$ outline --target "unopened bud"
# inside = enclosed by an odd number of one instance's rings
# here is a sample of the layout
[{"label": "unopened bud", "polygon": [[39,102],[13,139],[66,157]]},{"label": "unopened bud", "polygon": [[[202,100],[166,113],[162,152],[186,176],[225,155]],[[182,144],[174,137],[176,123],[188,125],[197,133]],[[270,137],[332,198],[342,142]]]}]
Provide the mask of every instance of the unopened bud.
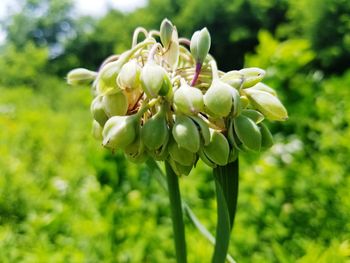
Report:
[{"label": "unopened bud", "polygon": [[192,120],[192,119],[184,115],[177,115],[176,118],[172,131],[172,134],[175,140],[179,147],[183,148],[193,153],[195,153],[199,150],[200,144],[200,137],[199,132],[196,125],[195,124]]},{"label": "unopened bud", "polygon": [[149,98],[154,98],[158,96],[158,95],[165,96],[169,91],[171,87],[171,83],[168,75],[164,68],[158,65],[153,62],[148,62],[143,68],[141,74],[141,81],[142,87],[144,91]]},{"label": "unopened bud", "polygon": [[236,70],[235,70],[225,73],[220,79],[220,80],[230,85],[230,86],[235,88],[238,89],[240,88],[243,82],[243,74]]},{"label": "unopened bud", "polygon": [[169,142],[168,148],[170,157],[175,161],[180,164],[184,166],[192,166],[194,163],[196,159],[196,155],[193,153],[184,148],[179,147],[178,145],[172,137],[171,140]]},{"label": "unopened bud", "polygon": [[231,91],[232,87],[231,87],[227,84],[219,80],[214,79],[211,85],[204,95],[204,102],[205,106],[209,111],[211,113],[219,117],[224,117],[228,116],[231,111],[232,107],[232,95]]},{"label": "unopened bud", "polygon": [[180,88],[175,91],[174,96],[174,104],[176,108],[176,110],[185,114],[190,115],[194,115],[198,113],[203,110],[204,106],[203,97],[202,93],[198,88],[192,87],[185,83],[183,83]]},{"label": "unopened bud", "polygon": [[107,94],[103,96],[103,105],[106,113],[108,117],[116,116],[120,115],[124,115],[127,113],[128,107],[128,102],[126,97],[123,93],[122,91],[118,91],[111,94]]},{"label": "unopened bud", "polygon": [[103,128],[100,125],[96,120],[93,120],[92,125],[92,133],[93,137],[97,140],[102,140],[103,136],[102,138],[102,132]]},{"label": "unopened bud", "polygon": [[70,85],[78,85],[89,84],[96,78],[97,74],[96,72],[88,70],[84,68],[78,68],[70,71],[67,75],[67,83]]},{"label": "unopened bud", "polygon": [[254,151],[260,151],[261,147],[261,134],[259,129],[255,122],[249,118],[243,115],[240,115],[234,119],[234,129],[237,136],[242,143],[248,148]]},{"label": "unopened bud", "polygon": [[243,76],[243,82],[242,87],[244,88],[248,88],[253,86],[262,80],[265,75],[265,71],[259,68],[253,67],[251,68],[246,68],[242,69],[239,71]]},{"label": "unopened bud", "polygon": [[277,95],[276,91],[267,85],[263,83],[260,82],[250,88],[253,89],[261,91],[264,91],[271,94],[271,95],[276,96],[277,96]]},{"label": "unopened bud", "polygon": [[120,72],[117,78],[117,82],[119,86],[121,89],[130,90],[136,89],[139,87],[140,83],[140,75],[141,69],[140,67],[135,60],[133,60],[128,62],[122,67]]},{"label": "unopened bud", "polygon": [[210,143],[206,146],[203,149],[205,156],[211,161],[218,165],[222,166],[227,164],[229,156],[230,150],[229,144],[225,136],[221,133],[215,130],[211,129],[210,132],[211,134]]},{"label": "unopened bud", "polygon": [[92,101],[90,109],[93,117],[95,121],[96,120],[103,128],[104,125],[108,119],[108,117],[105,111],[104,105],[103,102],[103,96],[101,95],[99,95]]},{"label": "unopened bud", "polygon": [[273,144],[273,137],[267,126],[263,123],[260,123],[259,126],[262,138],[262,140],[261,145],[262,149],[266,149],[270,148]]},{"label": "unopened bud", "polygon": [[172,24],[168,19],[164,19],[161,24],[160,29],[160,38],[161,42],[166,50],[167,48],[168,50],[169,45],[171,41],[172,36],[174,28]]},{"label": "unopened bud", "polygon": [[203,29],[194,33],[191,39],[190,49],[192,54],[196,61],[198,63],[202,64],[207,56],[211,45],[211,38],[207,28],[203,28]]}]

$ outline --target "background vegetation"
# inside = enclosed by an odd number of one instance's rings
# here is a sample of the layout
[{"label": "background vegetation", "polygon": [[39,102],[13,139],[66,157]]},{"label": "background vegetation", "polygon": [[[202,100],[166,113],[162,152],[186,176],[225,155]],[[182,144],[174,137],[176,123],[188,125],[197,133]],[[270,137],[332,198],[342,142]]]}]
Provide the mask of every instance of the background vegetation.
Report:
[{"label": "background vegetation", "polygon": [[[192,32],[207,25],[213,40],[211,51],[223,70],[238,69],[244,66],[257,66],[267,70],[266,83],[277,89],[290,114],[290,119],[284,123],[271,125],[277,143],[271,150],[259,155],[241,155],[241,175],[238,211],[230,249],[231,253],[238,262],[350,262],[350,125],[350,2],[346,0],[237,0],[233,1],[225,0],[150,0],[147,6],[126,14],[111,9],[103,18],[75,17],[71,0],[20,0],[18,12],[10,13],[3,23],[7,32],[6,42],[0,47],[0,262],[175,262],[167,197],[146,166],[129,164],[120,153],[112,155],[90,137],[90,91],[87,87],[71,88],[65,84],[64,76],[71,68],[83,66],[96,71],[104,57],[129,47],[133,29],[137,26],[156,29],[165,16],[176,24],[181,35],[190,37]],[[189,176],[181,179],[181,187],[184,196],[206,226],[213,232],[216,218],[213,180],[209,169],[200,164]],[[187,220],[189,262],[207,262],[212,252],[212,247]]]}]

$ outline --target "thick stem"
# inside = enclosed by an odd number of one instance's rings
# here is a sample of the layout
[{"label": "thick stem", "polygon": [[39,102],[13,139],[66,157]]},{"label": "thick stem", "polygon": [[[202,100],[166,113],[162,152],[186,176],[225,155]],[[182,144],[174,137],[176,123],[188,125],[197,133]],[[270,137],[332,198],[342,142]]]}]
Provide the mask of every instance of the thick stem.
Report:
[{"label": "thick stem", "polygon": [[199,75],[201,71],[202,65],[202,63],[196,63],[195,73],[191,83],[191,86],[194,86],[196,83],[198,79]]},{"label": "thick stem", "polygon": [[185,231],[183,219],[181,199],[179,186],[178,177],[172,169],[169,163],[166,160],[165,164],[167,179],[168,190],[172,217],[173,225],[174,240],[175,244],[176,252],[177,263],[187,263],[187,257],[185,235]]},{"label": "thick stem", "polygon": [[236,212],[238,195],[238,179],[239,172],[238,165],[238,157],[235,161],[225,166],[219,166],[213,170],[215,181],[217,200],[217,217],[218,215],[216,234],[216,243],[212,260],[213,263],[224,263],[226,259],[229,245],[230,238],[230,234],[232,230],[235,216]]}]

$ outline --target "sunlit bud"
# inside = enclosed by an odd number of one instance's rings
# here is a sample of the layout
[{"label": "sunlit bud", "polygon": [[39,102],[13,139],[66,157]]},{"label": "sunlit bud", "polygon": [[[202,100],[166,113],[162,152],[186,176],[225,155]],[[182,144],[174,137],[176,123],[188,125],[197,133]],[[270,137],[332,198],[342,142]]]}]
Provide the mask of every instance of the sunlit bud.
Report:
[{"label": "sunlit bud", "polygon": [[249,149],[255,151],[260,151],[261,147],[261,134],[259,128],[255,123],[254,121],[247,117],[243,115],[239,115],[241,116],[237,116],[234,120],[234,129],[236,134],[240,141]]},{"label": "sunlit bud", "polygon": [[219,80],[215,79],[214,79],[211,85],[204,95],[204,103],[206,108],[213,114],[219,117],[224,117],[228,116],[231,111],[232,107],[232,95],[231,91],[232,87],[231,87],[227,84]]},{"label": "sunlit bud", "polygon": [[102,133],[103,127],[101,127],[101,126],[97,121],[93,120],[92,125],[92,133],[93,137],[97,140],[102,140],[103,136],[102,138]]},{"label": "sunlit bud", "polygon": [[287,119],[288,115],[287,111],[283,105],[278,98],[265,91],[261,91],[254,89],[246,89],[245,91],[252,105],[262,113],[266,118],[270,120],[283,121]]},{"label": "sunlit bud", "polygon": [[277,96],[276,91],[267,85],[263,83],[260,82],[250,88],[253,89],[261,91],[264,91],[271,94],[271,95],[276,96]]},{"label": "sunlit bud", "polygon": [[231,88],[231,93],[233,101],[233,116],[238,116],[241,112],[242,108],[241,103],[239,91],[234,88]]},{"label": "sunlit bud", "polygon": [[171,83],[168,75],[164,68],[158,65],[153,62],[148,62],[143,68],[141,74],[141,81],[142,87],[144,91],[149,98],[154,98],[158,96],[159,95],[163,96],[167,95],[167,94],[171,88]]},{"label": "sunlit bud", "polygon": [[208,125],[204,120],[197,116],[189,116],[196,125],[199,131],[201,139],[204,145],[208,145],[210,142],[210,133]]},{"label": "sunlit bud", "polygon": [[165,113],[163,109],[160,109],[156,114],[146,121],[142,127],[141,132],[141,138],[147,149],[151,150],[155,150],[159,149],[167,143],[169,135],[169,129],[167,124],[166,117]]},{"label": "sunlit bud", "polygon": [[89,84],[96,78],[97,74],[96,72],[88,70],[84,68],[78,68],[70,71],[67,75],[67,83],[70,85],[76,85]]},{"label": "sunlit bud", "polygon": [[209,160],[218,165],[222,166],[227,164],[229,156],[230,150],[229,144],[225,136],[221,133],[215,130],[211,129],[210,131],[211,135],[210,142],[208,145],[203,147],[203,151],[205,155]]},{"label": "sunlit bud", "polygon": [[168,161],[172,168],[175,173],[179,176],[183,175],[187,176],[191,171],[193,167],[193,165],[188,165],[190,166],[183,165],[170,158]]},{"label": "sunlit bud", "polygon": [[140,84],[140,75],[141,69],[140,67],[135,60],[132,60],[123,65],[123,66],[117,78],[117,82],[120,88],[129,91],[138,88]]},{"label": "sunlit bud", "polygon": [[111,93],[104,95],[103,94],[103,98],[102,102],[106,113],[108,117],[124,115],[127,113],[128,107],[128,102],[126,97],[123,92],[119,91],[117,92]]},{"label": "sunlit bud", "polygon": [[253,86],[262,80],[265,75],[265,71],[259,68],[251,67],[253,68],[245,68],[240,70],[239,72],[242,74],[243,74],[243,82],[242,87],[244,88],[248,88]]},{"label": "sunlit bud", "polygon": [[190,49],[193,56],[196,62],[202,64],[208,54],[211,44],[211,38],[207,28],[203,28],[203,29],[194,33],[191,39]]},{"label": "sunlit bud", "polygon": [[195,153],[199,150],[200,144],[200,136],[197,127],[191,119],[185,115],[177,115],[176,118],[174,125],[172,129],[172,134],[175,140],[179,147],[183,148],[193,153]]},{"label": "sunlit bud", "polygon": [[242,110],[241,114],[249,118],[255,122],[257,124],[264,120],[264,115],[257,111],[252,109],[246,109]]},{"label": "sunlit bud", "polygon": [[174,28],[171,22],[167,19],[163,19],[163,20],[160,27],[160,38],[161,42],[166,50],[167,48],[168,50],[169,45],[171,41],[172,36]]},{"label": "sunlit bud", "polygon": [[103,146],[113,150],[119,148],[124,149],[135,141],[137,134],[137,130],[139,123],[139,118],[134,115],[130,116],[115,116],[109,119],[106,123],[103,130]]},{"label": "sunlit bud", "polygon": [[230,86],[235,88],[238,89],[240,88],[243,82],[243,74],[236,70],[235,70],[225,73],[220,79],[220,80],[230,85]]},{"label": "sunlit bud", "polygon": [[183,83],[180,87],[180,88],[175,91],[173,101],[177,111],[181,112],[188,115],[194,115],[200,112],[201,111],[203,111],[204,105],[202,91],[197,88],[189,86],[187,83]]},{"label": "sunlit bud", "polygon": [[165,61],[170,67],[173,70],[175,70],[178,64],[179,58],[179,53],[180,55],[179,48],[178,35],[176,27],[175,26],[172,34],[171,41],[163,56],[163,57]]},{"label": "sunlit bud", "polygon": [[168,145],[168,149],[170,157],[175,161],[180,164],[184,166],[192,166],[194,163],[196,159],[196,155],[186,149],[179,147],[178,145],[173,138],[171,138]]},{"label": "sunlit bud", "polygon": [[93,117],[94,119],[95,120],[103,127],[106,122],[108,119],[108,117],[105,111],[103,101],[103,96],[101,95],[99,96],[98,96],[92,101],[90,109]]},{"label": "sunlit bud", "polygon": [[262,138],[262,140],[261,145],[262,149],[266,149],[270,148],[273,144],[273,137],[271,133],[264,123],[260,123],[259,126]]},{"label": "sunlit bud", "polygon": [[241,106],[242,109],[248,108],[247,107],[249,104],[249,100],[246,96],[242,95],[244,96],[240,96]]}]

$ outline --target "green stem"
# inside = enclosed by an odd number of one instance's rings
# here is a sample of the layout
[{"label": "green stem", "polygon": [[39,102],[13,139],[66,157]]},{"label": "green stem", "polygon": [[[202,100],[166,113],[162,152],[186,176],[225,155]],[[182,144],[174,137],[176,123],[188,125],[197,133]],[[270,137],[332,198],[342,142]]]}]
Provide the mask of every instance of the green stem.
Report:
[{"label": "green stem", "polygon": [[225,166],[219,166],[213,170],[214,177],[215,181],[217,200],[217,217],[218,215],[216,234],[216,243],[212,260],[213,263],[224,263],[227,256],[230,238],[230,234],[233,227],[234,220],[236,212],[238,195],[238,177],[239,173],[238,164],[238,157],[235,161]]},{"label": "green stem", "polygon": [[179,186],[178,177],[169,164],[166,160],[165,165],[166,171],[167,181],[169,196],[171,210],[173,225],[174,240],[175,244],[176,251],[177,263],[187,263],[186,254],[187,254],[186,250],[185,231],[183,219],[181,199]]}]

